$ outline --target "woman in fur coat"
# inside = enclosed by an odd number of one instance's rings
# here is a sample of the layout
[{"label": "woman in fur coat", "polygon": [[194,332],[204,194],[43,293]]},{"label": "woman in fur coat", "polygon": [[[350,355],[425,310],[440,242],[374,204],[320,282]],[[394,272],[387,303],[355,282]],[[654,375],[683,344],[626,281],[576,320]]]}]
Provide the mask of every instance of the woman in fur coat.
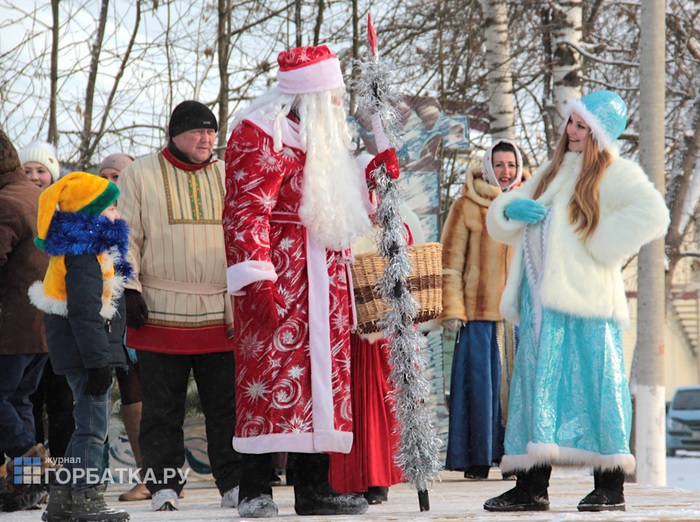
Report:
[{"label": "woman in fur coat", "polygon": [[497,240],[514,246],[515,251],[500,309],[505,318],[520,325],[520,336],[511,385],[502,470],[517,473],[517,487],[484,503],[487,511],[548,510],[549,504],[547,488],[553,463],[593,467],[595,489],[578,504],[579,511],[624,510],[623,477],[635,468],[635,459],[630,453],[631,403],[623,358],[622,329],[630,324],[621,270],[622,262],[645,244],[664,235],[669,223],[669,212],[662,197],[637,163],[619,157],[613,144],[627,126],[627,108],[621,97],[609,91],[598,91],[569,103],[567,129],[560,139],[552,160],[544,165],[522,189],[497,199],[487,213],[488,232]]},{"label": "woman in fur coat", "polygon": [[484,155],[481,170],[469,171],[461,196],[452,205],[442,233],[443,253],[443,310],[439,320],[445,330],[458,332],[451,375],[449,430],[446,469],[464,471],[465,478],[486,479],[493,463],[498,463],[503,455],[504,411],[501,402],[501,385],[507,385],[507,378],[501,379],[502,367],[509,369],[516,340],[514,327],[503,320],[498,308],[512,254],[512,247],[493,241],[486,232],[486,213],[496,196],[520,186],[523,176],[521,155],[516,145],[509,140],[498,139]]}]

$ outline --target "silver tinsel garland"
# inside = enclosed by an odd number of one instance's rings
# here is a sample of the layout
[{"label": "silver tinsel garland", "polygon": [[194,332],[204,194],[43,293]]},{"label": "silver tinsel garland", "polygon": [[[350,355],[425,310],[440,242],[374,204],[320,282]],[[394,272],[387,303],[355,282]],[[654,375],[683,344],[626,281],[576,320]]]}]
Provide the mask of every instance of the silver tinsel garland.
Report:
[{"label": "silver tinsel garland", "polygon": [[[391,81],[395,75],[395,69],[391,64],[372,58],[356,62],[355,68],[360,71],[357,79],[351,83],[350,88],[356,93],[358,110],[365,111],[371,115],[378,115],[385,136],[389,147],[400,148],[402,141],[397,131],[400,115],[396,107],[401,97],[392,86]],[[380,143],[375,133],[375,141],[379,147]]]},{"label": "silver tinsel garland", "polygon": [[[419,491],[427,494],[442,466],[439,456],[439,440],[433,423],[434,409],[430,385],[424,374],[428,362],[422,352],[427,346],[426,340],[416,327],[417,304],[410,292],[408,280],[411,270],[404,225],[399,210],[403,199],[398,180],[391,179],[382,164],[375,172],[376,192],[379,202],[374,221],[381,226],[378,251],[387,261],[386,269],[376,284],[377,291],[389,305],[389,310],[379,323],[383,333],[390,343],[390,361],[393,368],[390,377],[395,397],[395,407],[400,433],[400,445],[395,455],[395,460],[411,485]],[[379,151],[384,150],[380,143],[398,148],[401,144],[398,131],[399,116],[394,104],[399,98],[392,89],[389,80],[393,75],[393,68],[371,58],[360,63],[361,75],[354,85],[358,98],[358,106],[372,113],[375,136]],[[378,117],[382,125],[376,124]]]}]

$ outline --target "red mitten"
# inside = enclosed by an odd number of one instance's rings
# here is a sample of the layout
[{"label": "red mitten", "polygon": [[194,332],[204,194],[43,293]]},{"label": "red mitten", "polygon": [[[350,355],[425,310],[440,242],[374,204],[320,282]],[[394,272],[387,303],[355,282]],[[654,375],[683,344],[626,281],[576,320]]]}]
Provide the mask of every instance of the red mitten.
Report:
[{"label": "red mitten", "polygon": [[377,154],[369,163],[366,168],[365,173],[368,186],[372,189],[376,184],[374,172],[383,163],[386,169],[388,176],[394,180],[399,178],[400,171],[399,168],[399,164],[395,149],[390,148]]},{"label": "red mitten", "polygon": [[264,280],[252,284],[249,291],[255,295],[254,300],[259,305],[258,312],[260,314],[259,321],[263,328],[273,330],[279,326],[279,317],[277,311],[277,306],[284,308],[287,306],[284,300],[278,292],[273,282],[269,280]]}]

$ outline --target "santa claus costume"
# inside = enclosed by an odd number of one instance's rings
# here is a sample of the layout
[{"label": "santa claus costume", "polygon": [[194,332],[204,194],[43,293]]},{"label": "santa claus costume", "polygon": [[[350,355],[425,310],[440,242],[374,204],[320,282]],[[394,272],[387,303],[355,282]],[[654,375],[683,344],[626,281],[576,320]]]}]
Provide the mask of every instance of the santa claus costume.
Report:
[{"label": "santa claus costume", "polygon": [[233,446],[245,455],[238,509],[241,516],[268,517],[278,514],[269,485],[271,452],[293,452],[301,454],[295,461],[295,511],[303,515],[355,514],[365,512],[368,503],[360,496],[338,494],[328,485],[328,458],[323,452],[349,453],[353,442],[350,394],[350,335],[352,301],[349,265],[351,244],[370,224],[361,189],[362,177],[350,154],[352,146],[342,103],[344,84],[338,60],[326,46],[296,48],[279,54],[278,84],[236,117],[226,153],[226,197],[223,217],[228,265],[228,291],[234,295],[234,337],[236,364],[237,420]]}]

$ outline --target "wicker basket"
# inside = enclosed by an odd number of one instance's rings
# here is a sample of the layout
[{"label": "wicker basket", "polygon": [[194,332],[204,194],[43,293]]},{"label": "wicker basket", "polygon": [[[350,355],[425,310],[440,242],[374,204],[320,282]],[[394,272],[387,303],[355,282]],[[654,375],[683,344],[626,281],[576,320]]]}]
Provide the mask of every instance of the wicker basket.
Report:
[{"label": "wicker basket", "polygon": [[[428,321],[437,317],[442,312],[442,245],[438,243],[424,243],[408,247],[410,261],[412,268],[408,281],[409,288],[412,295],[419,305],[416,323]],[[378,254],[359,254],[351,266],[353,279],[355,303],[357,314],[357,333],[370,333],[379,332],[378,322],[388,308],[375,290],[374,285],[385,269],[386,261]]]}]

